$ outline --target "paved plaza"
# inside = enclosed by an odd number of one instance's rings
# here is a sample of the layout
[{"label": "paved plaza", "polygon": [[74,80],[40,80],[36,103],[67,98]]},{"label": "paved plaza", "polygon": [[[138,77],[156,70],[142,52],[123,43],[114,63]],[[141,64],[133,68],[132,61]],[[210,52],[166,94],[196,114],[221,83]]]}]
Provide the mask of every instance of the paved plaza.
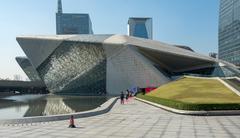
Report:
[{"label": "paved plaza", "polygon": [[60,138],[69,137],[76,137],[83,138],[87,137],[94,138],[115,138],[125,137],[134,138],[144,137],[153,138],[180,138],[189,138],[200,137],[208,138],[206,137],[223,138],[240,138],[240,116],[195,116],[177,115],[138,101],[132,99],[129,103],[121,106],[119,101],[117,102],[109,113],[97,116],[85,118],[75,119],[75,123],[78,128],[68,128],[69,120],[62,121],[43,123],[38,123],[25,125],[7,126],[0,126],[0,137],[32,137],[36,138],[39,137],[50,138],[55,137]]}]

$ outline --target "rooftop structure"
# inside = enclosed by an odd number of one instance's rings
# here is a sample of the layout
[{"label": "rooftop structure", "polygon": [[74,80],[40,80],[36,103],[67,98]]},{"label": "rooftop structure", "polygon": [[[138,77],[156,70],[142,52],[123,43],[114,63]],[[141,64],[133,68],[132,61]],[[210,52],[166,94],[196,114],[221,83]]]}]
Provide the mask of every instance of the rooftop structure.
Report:
[{"label": "rooftop structure", "polygon": [[130,18],[129,17],[128,24],[128,35],[131,36],[139,37],[149,39],[153,39],[152,32],[153,34],[152,27],[152,18],[134,17]]},{"label": "rooftop structure", "polygon": [[174,45],[174,46],[184,49],[194,52],[194,51],[191,47],[182,45]]}]

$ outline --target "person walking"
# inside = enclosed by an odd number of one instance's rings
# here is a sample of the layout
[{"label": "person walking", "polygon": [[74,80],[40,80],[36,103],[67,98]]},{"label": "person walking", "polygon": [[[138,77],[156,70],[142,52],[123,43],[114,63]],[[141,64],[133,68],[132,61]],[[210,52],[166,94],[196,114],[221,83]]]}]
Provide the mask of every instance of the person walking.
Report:
[{"label": "person walking", "polygon": [[121,104],[124,104],[124,93],[122,91],[120,96]]},{"label": "person walking", "polygon": [[126,94],[126,102],[128,102],[129,95],[129,91],[127,89]]}]

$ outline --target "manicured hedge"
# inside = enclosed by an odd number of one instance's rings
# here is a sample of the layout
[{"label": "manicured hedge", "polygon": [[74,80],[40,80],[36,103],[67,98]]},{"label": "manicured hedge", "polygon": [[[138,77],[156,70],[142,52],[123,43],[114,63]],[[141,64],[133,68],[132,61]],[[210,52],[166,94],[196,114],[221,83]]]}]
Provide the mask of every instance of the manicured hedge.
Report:
[{"label": "manicured hedge", "polygon": [[170,107],[177,109],[185,110],[200,111],[220,110],[240,110],[240,105],[239,103],[233,104],[235,103],[213,104],[208,104],[190,103],[178,101],[175,100],[165,99],[157,97],[150,96],[141,94],[138,94],[137,97],[145,100],[159,104]]}]

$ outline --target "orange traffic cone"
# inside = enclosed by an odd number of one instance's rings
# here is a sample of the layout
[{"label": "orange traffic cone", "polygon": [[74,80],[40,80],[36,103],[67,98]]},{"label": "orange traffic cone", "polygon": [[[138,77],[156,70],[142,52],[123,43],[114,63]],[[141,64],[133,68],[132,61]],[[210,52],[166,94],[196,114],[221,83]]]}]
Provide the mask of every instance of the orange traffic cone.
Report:
[{"label": "orange traffic cone", "polygon": [[70,123],[69,128],[76,128],[76,126],[74,124],[74,119],[73,114],[70,118]]}]

